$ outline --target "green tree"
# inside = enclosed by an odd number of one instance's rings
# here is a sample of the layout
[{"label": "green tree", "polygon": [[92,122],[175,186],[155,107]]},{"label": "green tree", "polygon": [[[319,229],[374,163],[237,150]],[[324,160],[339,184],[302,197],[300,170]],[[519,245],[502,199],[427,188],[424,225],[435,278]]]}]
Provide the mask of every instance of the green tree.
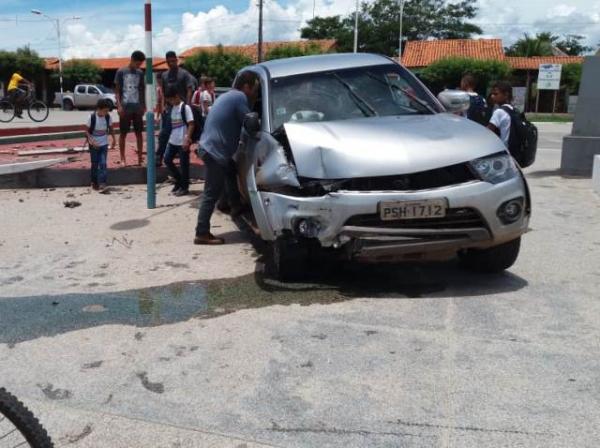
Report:
[{"label": "green tree", "polygon": [[[90,84],[100,83],[102,76],[102,68],[89,60],[81,59],[83,60],[71,60],[63,64],[63,86],[65,90],[73,90],[76,85],[81,83]],[[52,79],[57,79],[59,76],[58,72],[52,74]]]},{"label": "green tree", "polygon": [[242,68],[253,63],[252,59],[240,53],[232,52],[225,52],[221,44],[214,52],[202,51],[186,58],[184,64],[185,68],[197,77],[202,75],[214,77],[218,86],[231,86],[237,72]]},{"label": "green tree", "polygon": [[27,47],[22,47],[13,52],[11,51],[0,51],[0,79],[6,84],[14,72],[18,71],[21,75],[30,80],[35,81],[40,79],[44,69],[44,60],[34,51]]},{"label": "green tree", "polygon": [[553,43],[558,38],[550,33],[540,33],[533,37],[524,32],[523,38],[518,39],[514,44],[506,49],[506,54],[510,56],[530,57],[537,56],[549,56],[553,55]]},{"label": "green tree", "polygon": [[488,86],[495,81],[509,78],[511,71],[510,65],[507,62],[495,60],[479,60],[468,58],[453,57],[439,60],[428,66],[420,72],[421,79],[427,84],[429,88],[435,92],[439,92],[445,88],[457,88],[460,84],[461,77],[467,73],[474,76],[478,82],[477,90],[484,95]]},{"label": "green tree", "polygon": [[[409,40],[470,38],[475,34],[482,34],[481,28],[467,21],[477,15],[477,0],[464,0],[456,2],[445,0],[413,0],[404,2],[403,31],[404,39]],[[398,0],[377,0],[372,3],[362,3],[359,15],[359,51],[379,53],[391,56],[398,54],[399,23],[400,7]],[[335,16],[322,18],[318,17],[307,22],[307,26],[301,29],[301,37],[306,38],[327,38],[336,39],[339,51],[351,51],[353,46],[354,13],[344,17]]]},{"label": "green tree", "polygon": [[574,63],[572,64],[567,64],[563,65],[562,69],[561,82],[566,88],[569,94],[574,95],[578,94],[581,79],[582,69],[582,64],[578,63]]},{"label": "green tree", "polygon": [[573,34],[569,34],[564,36],[564,38],[556,43],[556,47],[562,51],[569,55],[576,56],[591,52],[593,48],[582,43],[584,36]]},{"label": "green tree", "polygon": [[311,42],[303,46],[304,45],[293,44],[285,45],[273,48],[267,52],[265,59],[269,60],[285,58],[321,54],[325,53],[321,46],[313,42]]}]

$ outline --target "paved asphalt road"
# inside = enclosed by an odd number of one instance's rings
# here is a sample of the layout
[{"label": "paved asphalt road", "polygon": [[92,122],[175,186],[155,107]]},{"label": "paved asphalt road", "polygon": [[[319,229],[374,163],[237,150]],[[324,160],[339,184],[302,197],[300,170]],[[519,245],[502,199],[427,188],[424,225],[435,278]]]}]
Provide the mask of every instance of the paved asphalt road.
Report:
[{"label": "paved asphalt road", "polygon": [[[111,196],[90,195],[87,189],[0,192],[1,222],[0,253],[0,360],[2,384],[22,398],[41,418],[59,446],[94,447],[494,447],[597,447],[600,439],[600,341],[598,289],[600,282],[600,198],[592,192],[590,179],[565,179],[558,175],[561,136],[568,132],[568,126],[543,124],[538,162],[527,170],[535,204],[530,232],[524,238],[520,259],[508,273],[491,277],[462,272],[454,263],[335,269],[307,284],[284,286],[263,278],[255,250],[225,217],[218,215],[216,232],[227,236],[231,244],[218,248],[200,248],[190,245],[196,211],[194,200],[168,197],[166,186],[159,193],[160,210],[145,211],[142,187],[115,190]],[[74,209],[63,208],[63,200],[79,200],[83,205]]]},{"label": "paved asphalt road", "polygon": [[[33,122],[29,117],[26,112],[23,115],[23,119],[16,118],[8,123],[0,123],[0,130],[5,129],[26,128],[63,126],[80,125],[84,124],[87,120],[92,111],[91,109],[80,111],[76,110],[72,111],[62,111],[58,109],[51,109],[48,118],[44,121],[40,123]],[[112,111],[112,116],[113,120],[117,120],[118,118],[116,111]]]}]

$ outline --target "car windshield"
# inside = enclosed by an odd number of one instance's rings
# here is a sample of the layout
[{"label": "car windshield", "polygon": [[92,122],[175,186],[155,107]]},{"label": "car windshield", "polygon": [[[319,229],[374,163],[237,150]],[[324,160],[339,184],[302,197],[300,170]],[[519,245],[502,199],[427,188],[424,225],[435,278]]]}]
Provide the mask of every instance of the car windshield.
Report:
[{"label": "car windshield", "polygon": [[94,87],[97,87],[100,91],[100,92],[105,94],[112,93],[113,93],[113,90],[102,85],[97,85]]},{"label": "car windshield", "polygon": [[343,120],[362,117],[402,115],[430,114],[441,112],[437,104],[415,78],[402,67],[390,64],[380,66],[356,68],[298,75],[272,79],[271,109],[273,129],[277,129],[283,124],[289,122],[306,122]]}]

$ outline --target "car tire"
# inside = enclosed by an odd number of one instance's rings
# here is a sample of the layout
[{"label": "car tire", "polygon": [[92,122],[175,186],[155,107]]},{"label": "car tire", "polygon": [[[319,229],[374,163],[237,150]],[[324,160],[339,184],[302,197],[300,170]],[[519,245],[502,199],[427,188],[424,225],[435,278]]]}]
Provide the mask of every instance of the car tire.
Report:
[{"label": "car tire", "polygon": [[474,272],[487,273],[499,273],[509,268],[514,264],[518,257],[520,249],[521,237],[497,246],[486,249],[469,249],[459,253],[459,260],[461,265],[465,268]]},{"label": "car tire", "polygon": [[289,237],[281,237],[270,243],[269,266],[271,275],[276,279],[283,282],[289,282],[299,280],[305,277],[307,272],[309,256],[309,247],[300,240]]},{"label": "car tire", "polygon": [[67,111],[71,111],[74,109],[74,105],[72,101],[68,99],[64,99],[66,100],[63,100],[63,110]]}]

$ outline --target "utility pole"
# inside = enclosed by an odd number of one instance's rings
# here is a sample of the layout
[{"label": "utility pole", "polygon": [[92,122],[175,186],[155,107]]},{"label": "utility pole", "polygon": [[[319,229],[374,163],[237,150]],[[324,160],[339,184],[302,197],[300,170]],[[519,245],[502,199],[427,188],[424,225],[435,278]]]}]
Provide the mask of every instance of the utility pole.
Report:
[{"label": "utility pole", "polygon": [[403,29],[403,18],[404,4],[404,0],[399,0],[400,5],[399,24],[399,43],[398,50],[399,54],[398,61],[401,65],[402,61],[402,51]]},{"label": "utility pole", "polygon": [[263,61],[263,0],[259,0],[259,18],[258,41],[258,61],[259,63]]},{"label": "utility pole", "polygon": [[358,49],[358,25],[359,5],[359,0],[356,0],[355,22],[354,33],[354,53],[357,53]]},{"label": "utility pole", "polygon": [[[61,32],[60,18],[53,18],[45,14],[41,11],[36,9],[32,9],[31,12],[33,14],[42,16],[52,22],[56,28],[57,33],[58,51],[59,75],[59,79],[61,98],[61,108],[63,108],[63,80],[62,57]],[[64,20],[79,20],[81,17],[72,17]]]},{"label": "utility pole", "polygon": [[146,134],[147,162],[147,208],[152,209],[156,208],[156,175],[155,152],[154,117],[154,96],[153,71],[152,28],[151,0],[145,0],[144,10],[146,67],[145,71],[146,85]]}]

